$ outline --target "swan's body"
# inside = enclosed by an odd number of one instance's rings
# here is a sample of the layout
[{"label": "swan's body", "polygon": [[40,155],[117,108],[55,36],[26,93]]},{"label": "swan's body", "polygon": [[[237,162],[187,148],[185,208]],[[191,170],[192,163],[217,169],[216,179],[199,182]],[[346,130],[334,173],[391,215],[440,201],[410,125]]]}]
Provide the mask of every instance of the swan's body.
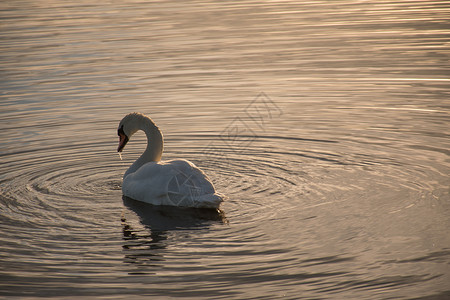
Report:
[{"label": "swan's body", "polygon": [[120,123],[118,131],[120,139],[118,151],[121,152],[132,135],[138,130],[142,130],[146,133],[148,141],[147,148],[144,152],[130,167],[125,173],[123,179],[122,190],[124,195],[130,198],[156,205],[167,205],[188,207],[211,208],[218,208],[223,199],[221,195],[216,192],[213,185],[207,176],[197,167],[193,163],[186,160],[175,160],[164,162],[160,162],[163,150],[163,137],[161,131],[149,117],[138,113],[131,113],[124,117]]}]

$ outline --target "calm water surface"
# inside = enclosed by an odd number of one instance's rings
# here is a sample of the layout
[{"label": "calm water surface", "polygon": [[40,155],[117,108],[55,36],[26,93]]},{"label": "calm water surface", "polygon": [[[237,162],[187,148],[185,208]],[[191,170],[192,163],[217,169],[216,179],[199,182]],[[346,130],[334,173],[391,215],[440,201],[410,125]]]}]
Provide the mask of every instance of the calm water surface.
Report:
[{"label": "calm water surface", "polygon": [[[440,300],[450,296],[450,238],[449,151],[450,105],[449,28],[450,4],[446,1],[316,1],[299,4],[294,1],[184,1],[1,1],[0,6],[0,138],[0,295],[6,297],[75,297],[84,296],[114,298],[134,297],[216,299],[297,299],[301,298],[406,299],[433,296]],[[228,198],[222,205],[223,215],[156,209],[121,197],[121,176],[143,150],[146,141],[143,133],[134,136],[121,161],[116,153],[118,121],[131,110],[149,114],[165,133],[165,159],[186,158],[200,166]]]}]

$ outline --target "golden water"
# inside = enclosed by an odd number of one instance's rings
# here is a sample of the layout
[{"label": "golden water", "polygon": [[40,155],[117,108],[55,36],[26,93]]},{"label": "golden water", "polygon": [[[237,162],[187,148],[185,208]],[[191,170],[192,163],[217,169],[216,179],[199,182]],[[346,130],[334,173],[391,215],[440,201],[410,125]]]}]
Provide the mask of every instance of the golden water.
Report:
[{"label": "golden water", "polygon": [[[303,298],[405,299],[426,296],[449,297],[450,270],[449,143],[449,1],[260,1],[219,2],[207,1],[37,1],[4,1],[0,3],[0,121],[1,125],[0,168],[0,295],[27,297],[184,297],[196,299],[296,299]],[[133,110],[150,115],[162,130],[166,141],[163,159],[190,159],[212,178],[217,190],[229,198],[221,205],[225,216],[179,211],[164,211],[122,199],[121,184],[123,173],[145,148],[146,138],[141,132],[128,143],[122,162],[117,156],[117,124],[123,116]]]}]

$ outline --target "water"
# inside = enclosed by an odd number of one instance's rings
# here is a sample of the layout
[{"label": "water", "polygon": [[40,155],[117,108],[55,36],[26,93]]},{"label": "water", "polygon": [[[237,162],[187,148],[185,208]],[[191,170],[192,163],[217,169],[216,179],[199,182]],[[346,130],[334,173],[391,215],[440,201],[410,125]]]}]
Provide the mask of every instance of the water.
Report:
[{"label": "water", "polygon": [[[164,1],[85,2],[87,1],[3,1],[0,5],[1,28],[0,61],[1,78],[0,219],[0,295],[7,297],[70,297],[89,296],[113,298],[135,297],[215,299],[296,299],[300,298],[409,299],[431,296],[441,299],[450,297],[449,174],[449,25],[450,5],[445,1],[317,1],[298,4],[293,1],[252,2]],[[121,197],[121,175],[145,148],[145,135],[139,133],[128,143],[122,162],[117,155],[117,124],[131,110],[150,115],[165,133],[165,159],[183,158],[193,161],[211,177],[218,191],[228,196],[220,214],[151,208]]]}]

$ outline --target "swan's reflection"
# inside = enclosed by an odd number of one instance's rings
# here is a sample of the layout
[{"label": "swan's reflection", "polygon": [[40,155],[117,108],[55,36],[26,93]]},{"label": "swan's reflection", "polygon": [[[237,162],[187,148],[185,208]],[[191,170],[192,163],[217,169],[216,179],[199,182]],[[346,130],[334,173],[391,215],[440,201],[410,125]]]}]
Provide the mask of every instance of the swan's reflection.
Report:
[{"label": "swan's reflection", "polygon": [[208,228],[213,222],[227,223],[224,213],[220,210],[214,209],[185,208],[170,206],[157,206],[134,200],[123,195],[124,205],[138,216],[140,222],[145,228],[145,233],[141,230],[134,228],[126,217],[122,215],[122,226],[124,243],[123,248],[125,252],[125,261],[129,263],[135,263],[149,265],[155,264],[159,261],[164,261],[162,250],[166,249],[169,231],[192,229],[199,229]]}]

